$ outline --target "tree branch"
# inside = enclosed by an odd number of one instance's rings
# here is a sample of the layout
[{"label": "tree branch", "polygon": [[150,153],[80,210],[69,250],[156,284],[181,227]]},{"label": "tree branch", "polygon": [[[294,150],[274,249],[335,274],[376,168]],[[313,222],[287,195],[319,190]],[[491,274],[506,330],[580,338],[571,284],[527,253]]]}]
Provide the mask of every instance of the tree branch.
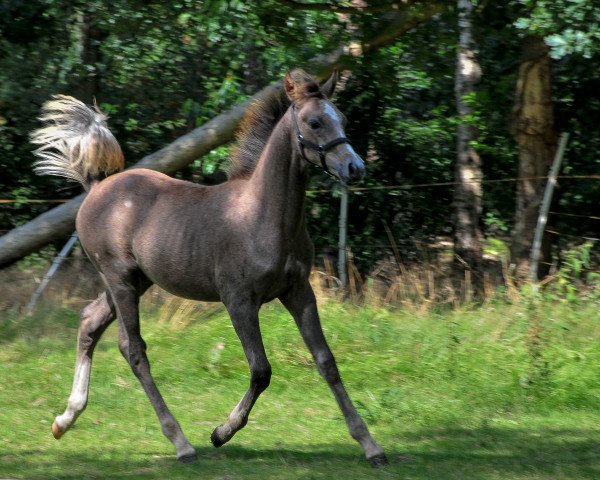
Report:
[{"label": "tree branch", "polygon": [[411,30],[420,24],[431,19],[434,16],[440,13],[444,10],[444,5],[440,2],[429,2],[418,10],[411,5],[406,6],[397,12],[395,16],[385,28],[381,30],[379,34],[371,40],[364,43],[363,49],[364,54],[392,43],[399,37]]},{"label": "tree branch", "polygon": [[409,6],[393,12],[387,22],[376,35],[361,43],[356,41],[339,48],[332,52],[315,57],[310,63],[312,73],[321,78],[327,77],[333,69],[343,70],[352,69],[358,58],[378,49],[391,44],[397,39],[420,24],[430,19],[443,11],[444,6],[441,2],[429,3],[418,11]]},{"label": "tree branch", "polygon": [[306,3],[293,0],[276,0],[281,4],[287,7],[295,10],[316,11],[331,11],[337,13],[360,14],[386,12],[403,8],[412,2],[408,0],[401,2],[392,2],[387,4],[371,6],[366,5],[362,7],[360,6],[345,6],[328,3]]}]

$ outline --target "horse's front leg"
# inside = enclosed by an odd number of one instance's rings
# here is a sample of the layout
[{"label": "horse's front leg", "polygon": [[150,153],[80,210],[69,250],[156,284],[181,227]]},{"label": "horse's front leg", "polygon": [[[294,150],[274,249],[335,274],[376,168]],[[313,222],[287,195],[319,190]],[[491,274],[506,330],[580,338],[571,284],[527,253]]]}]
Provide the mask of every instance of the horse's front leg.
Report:
[{"label": "horse's front leg", "polygon": [[236,332],[240,340],[250,368],[250,385],[242,399],[231,412],[226,422],[216,428],[211,435],[211,441],[215,447],[219,447],[230,440],[234,434],[246,425],[251,409],[261,393],[269,386],[271,375],[271,368],[265,352],[259,325],[258,311],[259,307],[251,302],[236,299],[232,301],[224,301],[229,313]]},{"label": "horse's front leg", "polygon": [[65,412],[61,415],[56,417],[52,426],[52,432],[55,438],[58,439],[69,429],[86,407],[88,398],[89,383],[93,354],[96,344],[105,330],[115,318],[114,307],[105,293],[102,294],[82,311],[78,334],[78,342],[76,363],[72,389]]},{"label": "horse's front leg", "polygon": [[327,343],[322,330],[316,304],[316,300],[311,285],[307,281],[295,287],[280,299],[293,316],[302,336],[314,359],[321,374],[327,382],[345,418],[351,436],[360,443],[369,462],[376,467],[386,465],[388,462],[382,447],[374,440],[350,399],[342,382],[335,359]]}]

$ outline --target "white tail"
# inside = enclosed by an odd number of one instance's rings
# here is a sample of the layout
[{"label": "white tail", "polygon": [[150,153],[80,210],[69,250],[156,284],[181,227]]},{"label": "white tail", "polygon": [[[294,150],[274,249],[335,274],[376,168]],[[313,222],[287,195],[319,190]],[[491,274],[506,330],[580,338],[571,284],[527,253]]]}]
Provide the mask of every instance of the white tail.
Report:
[{"label": "white tail", "polygon": [[42,106],[42,115],[39,119],[46,125],[31,133],[31,142],[39,147],[33,153],[41,159],[34,163],[34,170],[37,174],[59,176],[80,182],[87,191],[93,183],[99,181],[102,175],[121,170],[124,164],[124,158],[119,144],[105,123],[107,118],[96,106],[92,109],[73,97],[57,95]]}]

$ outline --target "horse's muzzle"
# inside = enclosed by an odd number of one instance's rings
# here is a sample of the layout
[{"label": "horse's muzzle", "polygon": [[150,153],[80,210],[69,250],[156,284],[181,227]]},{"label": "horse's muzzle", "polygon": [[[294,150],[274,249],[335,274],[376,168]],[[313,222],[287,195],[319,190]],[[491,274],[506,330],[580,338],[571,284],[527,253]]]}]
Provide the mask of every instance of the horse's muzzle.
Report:
[{"label": "horse's muzzle", "polygon": [[342,183],[347,184],[353,184],[358,182],[364,178],[365,174],[365,165],[363,161],[360,157],[356,156],[350,156],[346,161],[342,163],[341,168],[339,172],[339,178]]}]

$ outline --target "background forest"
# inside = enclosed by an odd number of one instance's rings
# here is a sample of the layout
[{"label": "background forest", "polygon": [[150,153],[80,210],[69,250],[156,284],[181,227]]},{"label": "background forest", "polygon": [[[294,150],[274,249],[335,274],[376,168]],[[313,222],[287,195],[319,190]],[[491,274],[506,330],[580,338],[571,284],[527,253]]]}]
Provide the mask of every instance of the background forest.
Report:
[{"label": "background forest", "polygon": [[[600,321],[600,228],[600,4],[595,0],[344,0],[172,0],[0,0],[0,477],[32,479],[115,478],[374,479],[547,480],[600,478]],[[235,128],[251,100],[273,91],[288,70],[300,67],[324,80],[335,67],[341,73],[334,102],[348,118],[346,134],[367,164],[366,180],[350,189],[348,224],[349,301],[340,301],[335,264],[342,187],[318,168],[310,169],[307,218],[318,256],[311,280],[318,298],[322,324],[353,402],[391,461],[389,467],[372,470],[351,438],[338,408],[289,315],[276,301],[262,306],[260,326],[274,375],[243,431],[219,451],[210,444],[210,434],[240,398],[249,379],[248,363],[223,305],[186,301],[153,287],[140,301],[143,332],[156,381],[200,456],[194,465],[179,464],[139,383],[120,354],[118,328],[108,327],[95,352],[89,405],[71,431],[58,443],[50,433],[53,418],[63,410],[71,383],[80,312],[101,290],[100,280],[80,250],[63,264],[41,298],[30,294],[47,279],[48,267],[72,233],[82,188],[63,179],[35,176],[29,133],[39,127],[40,106],[54,94],[68,94],[102,107],[124,151],[128,167],[141,163],[207,186],[224,181]],[[543,241],[540,290],[529,289],[531,247],[546,178],[564,132],[570,134]]]},{"label": "background forest", "polygon": [[[477,156],[475,179],[480,190],[472,200],[471,230],[483,237],[510,241],[533,233],[536,215],[519,227],[519,211],[529,201],[538,204],[545,180],[535,180],[533,198],[520,198],[516,177],[531,174],[523,165],[529,147],[545,176],[560,132],[571,133],[562,173],[561,178],[550,218],[554,255],[545,262],[556,263],[559,251],[598,236],[600,186],[597,175],[600,170],[599,94],[600,8],[591,0],[515,0],[503,2],[420,2],[360,1],[334,2],[184,0],[165,2],[134,0],[111,1],[7,0],[0,3],[0,193],[0,228],[3,234],[55,205],[43,201],[69,198],[81,193],[78,184],[66,187],[62,180],[35,176],[31,168],[33,157],[27,135],[37,127],[40,105],[55,93],[69,94],[98,105],[110,115],[110,125],[124,149],[129,166],[248,98],[295,66],[323,75],[325,65],[342,69],[342,84],[335,101],[348,118],[347,133],[357,151],[368,161],[368,175],[362,187],[377,187],[351,193],[348,238],[354,261],[363,274],[373,270],[377,262],[393,254],[407,261],[424,259],[424,252],[442,238],[462,235],[456,210],[461,205],[458,164],[462,144],[456,139],[459,125],[467,125],[471,133],[464,145]],[[319,254],[334,253],[337,244],[338,186],[315,168],[310,179],[309,226]],[[550,95],[540,98],[549,120],[541,127],[521,112],[527,109],[518,96],[526,95],[528,59],[532,53],[548,63]],[[230,142],[209,152],[176,173],[180,177],[207,184],[224,181]],[[471,38],[468,44],[482,74],[457,100],[457,54],[462,49],[459,17],[466,5]],[[362,52],[328,64],[327,56],[343,47],[350,52],[362,45]],[[543,148],[522,140],[523,131],[539,128],[527,138],[541,138]],[[62,237],[54,240],[56,247],[65,243]],[[457,111],[457,101],[468,110]],[[465,254],[466,264],[477,267]]]}]

